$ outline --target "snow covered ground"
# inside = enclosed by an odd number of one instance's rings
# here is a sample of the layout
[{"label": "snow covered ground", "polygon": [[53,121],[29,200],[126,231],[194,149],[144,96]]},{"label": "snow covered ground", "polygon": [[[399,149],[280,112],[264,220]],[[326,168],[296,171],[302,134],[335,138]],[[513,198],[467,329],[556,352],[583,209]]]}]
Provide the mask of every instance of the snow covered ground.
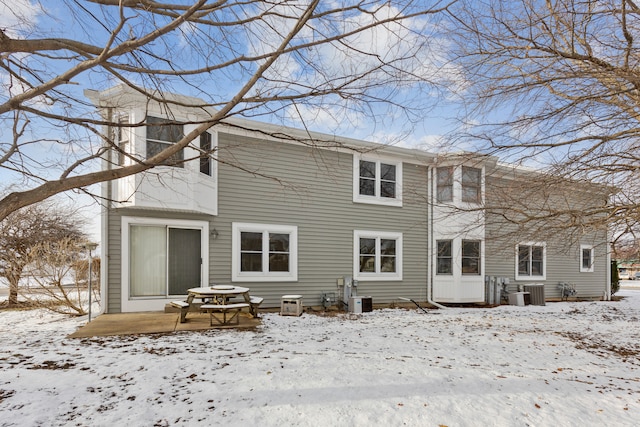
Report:
[{"label": "snow covered ground", "polygon": [[636,426],[640,417],[640,289],[625,289],[618,293],[626,298],[619,302],[574,302],[550,303],[543,307],[452,308],[424,313],[418,310],[386,309],[360,315],[282,317],[277,314],[264,314],[263,325],[258,331],[215,331],[83,339],[65,338],[86,322],[86,318],[72,319],[42,311],[0,311],[0,426],[195,426],[200,425],[259,426]]}]

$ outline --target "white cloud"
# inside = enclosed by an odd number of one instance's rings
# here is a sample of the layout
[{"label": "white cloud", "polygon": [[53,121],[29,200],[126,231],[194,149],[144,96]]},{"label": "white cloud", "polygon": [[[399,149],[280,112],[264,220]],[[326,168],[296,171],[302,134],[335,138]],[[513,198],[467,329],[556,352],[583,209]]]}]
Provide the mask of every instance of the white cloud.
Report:
[{"label": "white cloud", "polygon": [[8,1],[4,0],[0,0],[0,27],[11,37],[19,37],[20,33],[28,30],[34,27],[37,23],[38,16],[41,12],[38,5],[29,0],[14,0]]}]

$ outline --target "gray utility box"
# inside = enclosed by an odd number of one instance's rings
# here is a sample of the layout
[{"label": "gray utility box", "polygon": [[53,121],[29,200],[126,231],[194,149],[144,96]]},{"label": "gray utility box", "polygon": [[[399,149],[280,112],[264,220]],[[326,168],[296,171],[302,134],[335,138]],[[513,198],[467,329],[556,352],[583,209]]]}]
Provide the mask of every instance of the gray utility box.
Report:
[{"label": "gray utility box", "polygon": [[530,296],[530,301],[531,305],[545,306],[545,297],[544,284],[524,284],[524,292],[529,292]]}]

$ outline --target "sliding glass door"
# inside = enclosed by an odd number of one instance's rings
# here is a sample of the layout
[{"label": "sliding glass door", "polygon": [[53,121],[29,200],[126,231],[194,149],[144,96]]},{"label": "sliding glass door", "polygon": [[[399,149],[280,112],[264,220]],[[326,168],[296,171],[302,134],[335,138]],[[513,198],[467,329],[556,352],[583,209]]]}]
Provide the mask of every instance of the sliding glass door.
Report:
[{"label": "sliding glass door", "polygon": [[202,258],[201,249],[202,229],[171,227],[163,225],[138,225],[130,224],[130,297],[162,297],[174,295],[185,295],[188,288],[201,286]]}]

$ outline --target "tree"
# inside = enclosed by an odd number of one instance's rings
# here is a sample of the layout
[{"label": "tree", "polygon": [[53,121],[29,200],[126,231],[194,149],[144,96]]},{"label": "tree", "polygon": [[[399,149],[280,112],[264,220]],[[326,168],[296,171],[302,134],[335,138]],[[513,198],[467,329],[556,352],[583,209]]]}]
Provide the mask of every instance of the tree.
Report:
[{"label": "tree", "polygon": [[[29,282],[30,292],[27,300],[38,306],[42,306],[55,312],[63,314],[85,315],[88,301],[87,289],[88,277],[88,261],[83,255],[87,252],[81,247],[85,240],[79,240],[75,237],[65,237],[59,240],[41,242],[30,248],[27,258],[26,276]],[[99,258],[92,258],[92,282],[99,279]]]},{"label": "tree", "polygon": [[48,203],[43,203],[23,208],[9,215],[4,221],[0,222],[0,277],[9,283],[9,305],[18,305],[18,290],[25,268],[33,259],[31,254],[34,248],[40,245],[46,245],[65,239],[73,239],[77,241],[87,240],[81,229],[83,221],[67,209]]},{"label": "tree", "polygon": [[[542,165],[549,175],[526,183],[525,188],[558,188],[569,182],[578,188],[592,182],[602,184],[601,193],[612,196],[610,202],[596,204],[594,208],[576,209],[572,206],[547,204],[547,209],[528,210],[523,220],[530,221],[552,217],[561,219],[568,225],[612,226],[616,237],[638,232],[640,223],[640,182],[637,171],[640,166],[640,72],[639,63],[640,9],[633,0],[581,1],[573,0],[459,1],[449,11],[449,26],[455,46],[452,59],[465,70],[467,84],[460,96],[467,106],[463,120],[466,126],[457,136],[487,153],[500,153],[502,158],[535,166]],[[519,188],[510,194],[515,206],[520,208],[524,199]]]},{"label": "tree", "polygon": [[[438,77],[448,66],[443,59],[442,39],[438,38],[431,17],[448,8],[448,2],[405,0],[381,3],[372,0],[327,2],[278,0],[273,2],[254,1],[242,2],[199,0],[158,3],[152,0],[69,0],[56,3],[59,9],[50,9],[49,3],[0,0],[0,5],[15,15],[14,26],[0,29],[0,59],[5,91],[0,97],[0,119],[11,134],[10,142],[0,143],[0,165],[22,188],[3,195],[0,201],[0,221],[18,209],[72,189],[89,192],[89,185],[143,172],[168,161],[206,129],[232,116],[266,116],[299,122],[318,115],[359,120],[362,115],[397,122],[401,113],[409,122],[421,116],[432,103],[427,101]],[[119,151],[114,135],[103,134],[102,129],[143,125],[118,123],[117,118],[98,117],[80,89],[103,89],[123,83],[149,98],[163,103],[170,118],[172,107],[180,101],[164,99],[161,93],[170,92],[194,96],[205,101],[199,106],[216,111],[176,143],[146,159],[134,159],[131,165],[96,172],[95,161],[108,149]],[[100,145],[97,135],[107,140],[107,148]]]}]

